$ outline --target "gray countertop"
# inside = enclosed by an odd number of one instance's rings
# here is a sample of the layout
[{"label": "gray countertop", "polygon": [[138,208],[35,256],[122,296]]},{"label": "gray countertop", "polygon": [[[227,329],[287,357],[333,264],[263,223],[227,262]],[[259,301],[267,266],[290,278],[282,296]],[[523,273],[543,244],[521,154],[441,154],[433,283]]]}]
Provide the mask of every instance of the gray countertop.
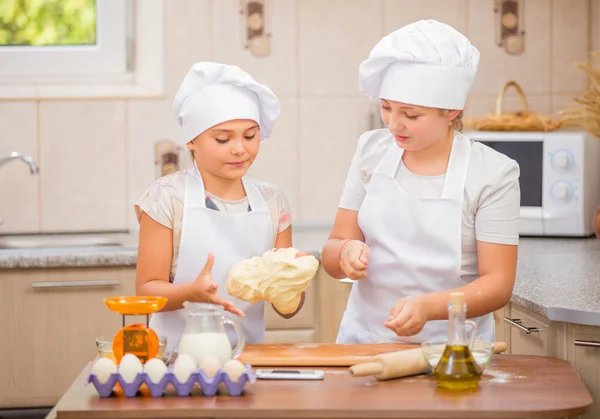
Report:
[{"label": "gray countertop", "polygon": [[[600,326],[600,240],[593,238],[583,239],[559,238],[521,238],[519,248],[519,258],[516,281],[511,301],[551,320]],[[136,235],[111,235],[124,245],[118,246],[96,246],[69,248],[25,249],[0,250],[0,269],[60,268],[75,267],[135,266],[137,256]],[[317,257],[320,252],[320,246],[326,241],[328,230],[308,230],[294,233],[294,244],[296,248],[309,251]]]},{"label": "gray countertop", "polygon": [[593,238],[584,239],[528,238],[521,238],[519,248],[519,258],[516,281],[511,301],[551,320],[600,326],[600,240]]}]

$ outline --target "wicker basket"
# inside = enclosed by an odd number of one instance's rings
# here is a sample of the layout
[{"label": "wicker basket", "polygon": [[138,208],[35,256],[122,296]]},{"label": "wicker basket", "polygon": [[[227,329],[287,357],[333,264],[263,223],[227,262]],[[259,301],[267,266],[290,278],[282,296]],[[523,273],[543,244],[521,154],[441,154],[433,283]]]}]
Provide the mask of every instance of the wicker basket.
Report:
[{"label": "wicker basket", "polygon": [[[478,130],[487,131],[553,131],[561,127],[563,121],[536,113],[528,110],[525,96],[520,86],[515,81],[507,81],[500,89],[496,104],[495,114],[488,114],[481,118],[466,120],[465,122],[468,127]],[[506,91],[510,87],[514,87],[520,99],[522,106],[522,110],[515,112],[503,112],[503,104]]]}]

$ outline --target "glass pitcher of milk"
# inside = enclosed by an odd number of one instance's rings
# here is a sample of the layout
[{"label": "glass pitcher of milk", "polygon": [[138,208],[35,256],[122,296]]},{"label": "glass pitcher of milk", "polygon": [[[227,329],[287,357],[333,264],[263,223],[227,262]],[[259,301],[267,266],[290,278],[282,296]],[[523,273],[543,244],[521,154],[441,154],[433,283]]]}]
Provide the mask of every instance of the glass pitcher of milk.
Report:
[{"label": "glass pitcher of milk", "polygon": [[[244,333],[239,322],[232,318],[230,314],[225,312],[224,306],[204,303],[195,303],[185,302],[184,306],[187,311],[187,321],[178,350],[178,354],[187,354],[193,357],[198,366],[204,358],[210,355],[216,356],[220,360],[222,364],[233,358],[237,358],[244,348],[245,340]],[[225,325],[232,325],[237,335],[237,345],[232,349],[232,345],[225,330]]]}]

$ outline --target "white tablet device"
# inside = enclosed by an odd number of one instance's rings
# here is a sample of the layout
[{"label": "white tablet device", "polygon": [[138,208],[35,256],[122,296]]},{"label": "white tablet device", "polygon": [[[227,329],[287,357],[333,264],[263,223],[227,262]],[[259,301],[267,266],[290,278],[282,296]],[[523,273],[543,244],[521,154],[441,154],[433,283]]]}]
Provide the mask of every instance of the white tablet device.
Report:
[{"label": "white tablet device", "polygon": [[320,380],[324,379],[324,370],[297,370],[291,369],[287,370],[283,369],[258,369],[256,373],[258,379],[268,379],[291,380]]}]

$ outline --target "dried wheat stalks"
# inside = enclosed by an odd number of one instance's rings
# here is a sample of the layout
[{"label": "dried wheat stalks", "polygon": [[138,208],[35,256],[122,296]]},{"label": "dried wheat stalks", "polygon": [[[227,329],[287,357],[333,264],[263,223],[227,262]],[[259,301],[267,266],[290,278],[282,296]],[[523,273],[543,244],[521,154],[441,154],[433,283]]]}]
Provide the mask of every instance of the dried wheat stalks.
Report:
[{"label": "dried wheat stalks", "polygon": [[[580,126],[600,139],[600,69],[594,68],[591,64],[585,63],[580,63],[577,67],[583,70],[589,77],[589,81],[587,89],[578,97],[572,99],[581,106],[576,109],[568,109],[560,112],[566,122],[572,125]],[[593,54],[600,59],[600,51]]]}]

